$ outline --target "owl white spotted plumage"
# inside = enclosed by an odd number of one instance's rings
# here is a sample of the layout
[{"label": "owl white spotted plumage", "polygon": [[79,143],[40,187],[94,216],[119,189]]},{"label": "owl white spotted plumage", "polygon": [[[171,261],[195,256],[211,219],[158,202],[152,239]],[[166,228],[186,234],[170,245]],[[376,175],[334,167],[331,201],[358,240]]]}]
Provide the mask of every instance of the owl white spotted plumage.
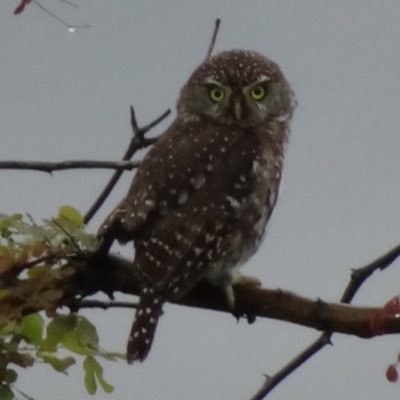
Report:
[{"label": "owl white spotted plumage", "polygon": [[135,249],[134,269],[141,284],[140,300],[128,344],[128,362],[145,359],[151,346],[158,319],[165,301],[182,298],[201,280],[206,279],[230,293],[237,267],[244,263],[258,248],[276,201],[281,175],[285,145],[288,138],[289,126],[295,103],[293,93],[278,65],[254,51],[234,50],[224,52],[209,58],[196,69],[182,89],[177,104],[177,118],[161,136],[142,161],[127,195],[107,219],[99,231],[99,236],[113,237],[122,242],[133,241]]}]

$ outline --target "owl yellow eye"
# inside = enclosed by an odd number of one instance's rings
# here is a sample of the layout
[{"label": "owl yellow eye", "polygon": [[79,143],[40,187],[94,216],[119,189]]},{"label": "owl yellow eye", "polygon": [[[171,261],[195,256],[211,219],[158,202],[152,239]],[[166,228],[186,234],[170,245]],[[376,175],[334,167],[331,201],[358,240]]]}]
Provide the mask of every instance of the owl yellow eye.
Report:
[{"label": "owl yellow eye", "polygon": [[265,88],[264,87],[260,85],[255,87],[250,90],[250,94],[251,96],[254,100],[259,101],[263,100],[266,94]]},{"label": "owl yellow eye", "polygon": [[219,87],[212,87],[209,91],[209,96],[212,101],[216,103],[217,103],[221,102],[224,98],[225,97],[225,93],[223,89]]}]

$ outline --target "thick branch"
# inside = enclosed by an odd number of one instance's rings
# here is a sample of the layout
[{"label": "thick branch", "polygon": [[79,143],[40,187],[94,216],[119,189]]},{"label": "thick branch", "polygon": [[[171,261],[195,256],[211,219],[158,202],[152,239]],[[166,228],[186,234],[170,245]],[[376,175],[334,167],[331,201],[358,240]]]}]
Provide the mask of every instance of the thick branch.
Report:
[{"label": "thick branch", "polygon": [[[382,308],[372,307],[355,307],[343,304],[326,303],[321,300],[310,299],[279,289],[275,290],[252,286],[235,285],[234,289],[238,314],[250,317],[261,317],[277,319],[325,331],[343,333],[366,338],[379,334],[400,333],[400,319],[397,312],[390,314]],[[139,294],[139,282],[134,274],[131,262],[112,255],[98,257],[77,255],[70,255],[70,264],[65,267],[67,273],[62,273],[46,274],[46,281],[40,278],[40,291],[44,293],[48,291],[62,293],[57,305],[69,305],[74,308],[80,308],[75,299],[85,297],[101,291],[111,295],[116,291],[135,295]],[[221,289],[202,282],[188,296],[176,302],[183,305],[227,312],[231,312],[226,303],[225,295]],[[23,307],[26,301],[28,293],[34,288],[38,291],[35,283],[36,275],[31,278],[21,279],[12,283],[13,287],[10,295],[0,300],[0,314],[5,318],[10,303],[14,306]],[[31,301],[28,308],[22,309],[24,314],[41,309],[42,305],[33,306]],[[380,257],[386,263],[394,261],[394,257]],[[375,263],[375,268],[382,268],[382,264]],[[400,245],[396,249],[398,257],[400,254]],[[379,322],[379,330],[375,330],[377,321]],[[394,249],[388,253],[393,254]]]},{"label": "thick branch", "polygon": [[[286,291],[261,288],[256,286],[248,286],[238,285],[234,287],[236,301],[237,313],[253,317],[263,317],[277,319],[325,331],[343,333],[366,338],[379,334],[400,333],[400,318],[396,315],[382,314],[382,308],[372,307],[354,307],[343,304],[327,303],[320,300],[308,299]],[[93,261],[81,260],[77,265],[75,274],[68,274],[63,281],[52,282],[57,286],[51,288],[63,290],[65,294],[61,302],[66,305],[75,300],[77,295],[86,296],[101,291],[110,294],[119,291],[124,293],[137,295],[139,291],[139,283],[133,272],[131,262],[113,255],[109,255]],[[188,295],[176,303],[183,305],[227,312],[231,312],[226,303],[225,295],[220,289],[203,282]],[[373,325],[378,315],[381,326],[378,333],[373,329]],[[400,256],[400,245],[397,249],[397,256]]]},{"label": "thick branch", "polygon": [[[277,319],[317,329],[353,335],[366,338],[375,336],[371,326],[375,316],[380,312],[382,308],[370,307],[354,307],[343,304],[327,303],[320,300],[308,299],[287,291],[268,289],[259,287],[238,285],[234,287],[237,311],[241,314],[245,315]],[[232,312],[228,307],[223,291],[204,282],[183,299],[176,304],[227,312]],[[111,258],[113,272],[107,278],[107,287],[100,288],[108,293],[112,289],[126,293],[138,294],[138,283],[132,272],[131,265],[124,260],[116,258]],[[384,334],[400,333],[400,318],[394,316],[386,316]]]}]

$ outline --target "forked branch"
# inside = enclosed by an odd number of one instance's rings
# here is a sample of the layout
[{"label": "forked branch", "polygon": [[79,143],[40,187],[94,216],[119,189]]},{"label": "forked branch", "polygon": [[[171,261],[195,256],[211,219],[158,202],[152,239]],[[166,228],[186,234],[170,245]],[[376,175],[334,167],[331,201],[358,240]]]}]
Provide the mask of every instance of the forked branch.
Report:
[{"label": "forked branch", "polygon": [[[129,161],[138,150],[154,143],[157,139],[149,139],[145,138],[145,134],[167,117],[170,113],[169,109],[149,124],[139,128],[133,106],[130,107],[131,119],[131,124],[133,136],[127,149],[122,159],[124,161]],[[109,195],[119,180],[124,170],[116,170],[96,200],[84,216],[84,222],[87,224],[102,205]]]},{"label": "forked branch", "polygon": [[[273,375],[267,377],[264,383],[250,400],[259,400],[263,399],[281,382],[310,358],[331,342],[331,337],[334,332],[342,332],[335,327],[326,325],[324,328],[322,324],[324,331],[316,340]],[[383,255],[367,265],[357,269],[353,270],[350,280],[341,298],[342,303],[349,304],[364,282],[377,270],[383,270],[389,267],[400,255],[400,244]],[[398,314],[391,315],[380,308],[367,312],[366,319],[361,324],[357,324],[361,321],[354,321],[356,325],[360,328],[361,338],[365,332],[368,337],[383,333],[395,333],[393,324],[397,325],[399,321]],[[347,310],[355,310],[355,307],[347,307]],[[324,315],[323,309],[321,308],[322,315]],[[358,318],[354,314],[352,317]],[[350,333],[344,331],[341,333]]]}]

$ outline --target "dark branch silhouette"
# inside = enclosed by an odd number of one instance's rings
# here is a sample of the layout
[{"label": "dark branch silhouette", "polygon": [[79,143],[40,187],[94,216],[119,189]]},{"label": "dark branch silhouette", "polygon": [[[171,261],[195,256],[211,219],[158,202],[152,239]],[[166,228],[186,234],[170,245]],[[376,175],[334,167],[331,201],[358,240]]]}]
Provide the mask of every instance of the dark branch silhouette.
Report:
[{"label": "dark branch silhouette", "polygon": [[[14,10],[14,15],[20,14],[24,11],[27,5],[31,3],[36,5],[38,8],[49,16],[54,19],[67,28],[70,32],[74,32],[79,29],[90,28],[90,24],[70,24],[53,12],[36,0],[20,0],[19,4]],[[71,7],[78,8],[78,5],[66,0],[62,0]]]},{"label": "dark branch silhouette", "polygon": [[215,21],[214,28],[212,36],[208,49],[206,58],[208,58],[211,56],[214,49],[220,26],[221,21],[218,17]]},{"label": "dark branch silhouette", "polygon": [[127,170],[131,170],[138,167],[141,161],[114,161],[92,160],[71,160],[56,162],[32,161],[21,161],[11,160],[9,161],[0,161],[0,169],[27,170],[33,170],[50,173],[57,171],[73,169],[106,169]]},{"label": "dark branch silhouette", "polygon": [[[144,137],[146,133],[167,117],[170,113],[169,109],[164,112],[164,113],[149,124],[139,128],[136,118],[133,106],[130,107],[131,119],[131,125],[133,133],[133,136],[127,149],[122,159],[124,161],[130,160],[137,150],[148,146],[154,143],[157,139],[147,139]],[[118,170],[113,175],[94,203],[84,216],[84,222],[87,224],[92,218],[107,198],[119,180],[123,172],[122,170]]]},{"label": "dark branch silhouette", "polygon": [[[287,364],[273,375],[267,377],[263,385],[250,400],[260,400],[265,398],[277,385],[294,371],[328,344],[330,344],[333,332],[340,332],[330,327],[326,326],[323,333],[309,346],[295,357]],[[390,266],[400,255],[400,244],[383,255],[367,265],[363,267],[353,270],[350,280],[341,298],[341,303],[349,304],[364,282],[377,270],[383,270]],[[372,336],[377,333],[373,327],[374,319],[381,314],[379,309],[372,314],[368,316],[366,331]],[[383,315],[383,323],[390,325],[388,320],[384,321],[386,316]]]}]

